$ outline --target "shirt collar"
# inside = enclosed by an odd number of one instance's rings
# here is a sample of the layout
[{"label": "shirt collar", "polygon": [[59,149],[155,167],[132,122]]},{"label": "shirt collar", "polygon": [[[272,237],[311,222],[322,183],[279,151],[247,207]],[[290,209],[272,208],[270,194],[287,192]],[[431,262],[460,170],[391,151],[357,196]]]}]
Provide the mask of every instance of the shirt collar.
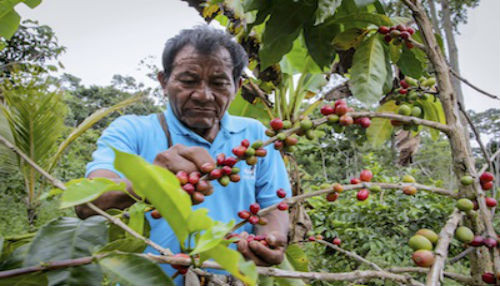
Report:
[{"label": "shirt collar", "polygon": [[[181,122],[175,115],[169,103],[167,103],[167,108],[165,114],[170,132],[175,133],[179,135],[187,135],[195,133]],[[221,130],[220,131],[232,133],[237,133],[242,131],[246,127],[236,122],[239,120],[233,120],[233,116],[232,116],[226,111],[220,123]]]}]

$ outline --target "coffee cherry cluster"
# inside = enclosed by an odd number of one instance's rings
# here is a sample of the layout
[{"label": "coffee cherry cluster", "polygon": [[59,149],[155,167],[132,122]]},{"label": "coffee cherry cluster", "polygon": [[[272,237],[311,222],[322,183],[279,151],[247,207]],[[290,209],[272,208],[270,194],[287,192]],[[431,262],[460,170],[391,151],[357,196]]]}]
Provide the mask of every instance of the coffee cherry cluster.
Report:
[{"label": "coffee cherry cluster", "polygon": [[[404,186],[402,189],[403,193],[410,196],[415,195],[417,192],[417,188],[413,186]],[[416,183],[416,181],[414,177],[410,175],[404,175],[401,181],[404,183]]]},{"label": "coffee cherry cluster", "polygon": [[248,235],[247,239],[246,239],[248,243],[255,241],[259,242],[265,246],[268,246],[268,244],[266,240],[267,236],[268,235],[255,235],[252,234]]},{"label": "coffee cherry cluster", "polygon": [[489,237],[485,238],[483,236],[479,235],[475,236],[474,236],[473,240],[469,242],[469,245],[474,247],[478,247],[485,246],[490,249],[494,248],[498,246],[498,240],[494,238]]},{"label": "coffee cherry cluster", "polygon": [[[284,121],[279,118],[275,118],[270,121],[270,129],[266,130],[266,135],[271,137],[275,136],[278,138],[274,142],[274,149],[279,150],[284,150],[288,152],[292,152],[296,150],[294,146],[299,142],[297,136],[293,135],[288,136],[281,131],[292,128],[292,123],[288,120],[284,120]],[[309,120],[312,128],[312,121],[306,118],[306,121]]]},{"label": "coffee cherry cluster", "polygon": [[227,186],[231,182],[240,182],[239,168],[234,166],[238,161],[235,157],[229,156],[227,157],[222,153],[216,156],[217,167],[212,170],[208,172],[208,178],[212,180],[217,180],[223,186]]},{"label": "coffee cherry cluster", "polygon": [[263,148],[263,142],[259,140],[255,141],[251,146],[249,140],[245,139],[238,146],[233,148],[232,151],[235,156],[241,160],[245,160],[248,165],[255,165],[259,159],[256,157],[265,157],[267,154],[267,150]]},{"label": "coffee cherry cluster", "polygon": [[308,240],[312,242],[313,241],[319,240],[323,240],[324,239],[322,235],[320,234],[316,234],[318,235],[312,235],[308,237]]},{"label": "coffee cherry cluster", "polygon": [[[201,176],[201,173],[197,171],[192,172],[188,174],[188,173],[184,171],[180,171],[175,174],[180,183],[183,190],[190,195],[195,203],[200,203],[204,201],[204,194],[212,188],[206,180],[200,180]],[[209,164],[212,166],[209,168],[215,168],[214,164]],[[209,166],[204,166],[207,168]]]},{"label": "coffee cherry cluster", "polygon": [[[373,173],[369,170],[365,169],[360,172],[360,174],[359,178],[353,178],[350,180],[350,184],[359,184],[362,182],[370,182],[373,177]],[[361,201],[365,201],[369,196],[370,194],[370,190],[363,188],[358,191],[356,196],[357,200]],[[378,190],[378,185],[377,188]]]},{"label": "coffee cherry cluster", "polygon": [[409,27],[399,24],[400,25],[390,27],[384,26],[380,26],[378,30],[379,33],[385,35],[384,38],[385,42],[389,43],[392,41],[393,45],[398,45],[404,42],[407,48],[410,49],[414,47],[413,43],[411,41],[411,37],[415,32],[414,28]]},{"label": "coffee cherry cluster", "polygon": [[336,129],[340,128],[354,124],[357,124],[364,128],[368,128],[371,124],[370,118],[366,117],[361,117],[354,120],[351,116],[346,113],[355,111],[353,108],[348,106],[345,100],[340,99],[335,101],[334,105],[324,105],[320,110],[321,114],[327,117],[327,124],[331,126],[341,125]]},{"label": "coffee cherry cluster", "polygon": [[326,200],[330,202],[332,202],[336,201],[339,196],[339,195],[343,190],[344,189],[342,185],[338,183],[333,183],[335,184],[325,186],[326,188],[330,188],[334,191],[326,195]]},{"label": "coffee cherry cluster", "polygon": [[[435,78],[428,78],[422,77],[421,79],[417,80],[407,76],[405,78],[399,81],[399,88],[396,88],[389,96],[389,98],[395,100],[396,105],[400,106],[397,111],[398,114],[406,116],[411,116],[421,118],[425,117],[424,116],[423,108],[417,100],[421,99],[423,100],[427,100],[433,96],[430,93],[434,87],[436,82]],[[396,120],[391,120],[391,124],[394,126],[399,126],[403,125],[404,129],[409,129],[411,126],[400,121]],[[418,126],[414,126],[414,128],[418,128]]]},{"label": "coffee cherry cluster", "polygon": [[[249,243],[253,241],[256,241],[261,243],[262,245],[270,247],[266,239],[267,237],[267,235],[263,234],[264,235],[259,235],[249,234],[246,239],[247,242]],[[227,234],[226,239],[236,238],[233,242],[233,243],[237,243],[242,239],[243,239],[240,235],[235,233],[232,233],[228,235]]]},{"label": "coffee cherry cluster", "polygon": [[247,221],[251,224],[253,225],[258,224],[264,225],[267,223],[264,219],[257,215],[260,209],[260,205],[258,203],[254,203],[249,206],[249,210],[243,210],[238,212],[238,216],[242,219]]},{"label": "coffee cherry cluster", "polygon": [[412,256],[412,260],[413,260],[415,264],[421,267],[431,267],[435,261],[435,257],[432,251],[434,246],[437,242],[439,240],[439,236],[433,231],[429,229],[419,229],[415,235],[411,237],[408,244],[415,251]]},{"label": "coffee cherry cluster", "polygon": [[488,190],[492,189],[494,185],[493,183],[494,177],[492,173],[488,172],[485,172],[481,174],[479,179],[482,190]]}]

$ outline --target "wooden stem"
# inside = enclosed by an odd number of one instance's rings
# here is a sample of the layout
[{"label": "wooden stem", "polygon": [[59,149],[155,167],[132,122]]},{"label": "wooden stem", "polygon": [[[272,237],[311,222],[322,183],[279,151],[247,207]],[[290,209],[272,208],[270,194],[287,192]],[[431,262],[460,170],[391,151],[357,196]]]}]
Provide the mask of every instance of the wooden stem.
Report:
[{"label": "wooden stem", "polygon": [[441,230],[439,236],[439,240],[435,248],[434,252],[436,256],[435,262],[429,272],[428,272],[426,284],[428,286],[440,285],[440,280],[448,254],[448,249],[450,242],[454,235],[455,230],[463,215],[464,214],[456,209],[452,214],[448,220],[446,224]]}]

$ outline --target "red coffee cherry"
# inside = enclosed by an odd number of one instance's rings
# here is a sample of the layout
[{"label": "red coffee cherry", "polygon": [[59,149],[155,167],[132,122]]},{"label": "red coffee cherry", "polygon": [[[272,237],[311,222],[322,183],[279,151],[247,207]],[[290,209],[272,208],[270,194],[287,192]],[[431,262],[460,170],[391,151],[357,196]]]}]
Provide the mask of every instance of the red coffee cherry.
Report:
[{"label": "red coffee cherry", "polygon": [[260,205],[258,203],[254,203],[252,204],[251,204],[249,208],[250,208],[250,212],[253,214],[257,214],[258,213],[260,209]]}]

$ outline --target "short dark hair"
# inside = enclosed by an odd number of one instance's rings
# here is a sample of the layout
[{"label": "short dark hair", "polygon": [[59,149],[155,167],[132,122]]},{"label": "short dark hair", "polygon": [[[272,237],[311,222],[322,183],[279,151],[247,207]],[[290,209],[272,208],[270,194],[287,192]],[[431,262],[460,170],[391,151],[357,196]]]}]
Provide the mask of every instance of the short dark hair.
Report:
[{"label": "short dark hair", "polygon": [[243,70],[247,64],[248,60],[247,54],[241,45],[232,40],[231,36],[222,30],[218,30],[207,25],[200,25],[190,29],[184,29],[177,35],[166,42],[162,56],[162,61],[165,77],[168,79],[172,71],[172,64],[178,52],[184,47],[191,44],[198,52],[205,54],[209,54],[216,51],[221,47],[225,48],[230,53],[233,65],[233,77],[235,84],[241,76]]}]

